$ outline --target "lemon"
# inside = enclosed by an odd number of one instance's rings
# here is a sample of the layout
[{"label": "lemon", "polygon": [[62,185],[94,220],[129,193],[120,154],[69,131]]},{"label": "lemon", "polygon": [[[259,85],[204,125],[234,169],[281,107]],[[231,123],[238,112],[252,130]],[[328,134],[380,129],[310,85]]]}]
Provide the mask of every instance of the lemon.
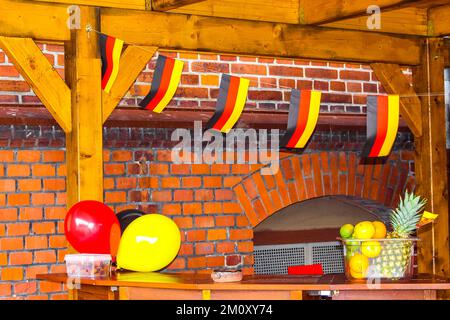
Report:
[{"label": "lemon", "polygon": [[359,253],[358,253],[351,257],[349,264],[350,271],[361,274],[364,276],[366,273],[369,266],[369,258]]},{"label": "lemon", "polygon": [[367,242],[363,242],[361,246],[361,251],[364,256],[371,258],[375,258],[379,256],[381,251],[381,244],[377,241],[365,241]]},{"label": "lemon", "polygon": [[353,237],[357,239],[368,239],[372,238],[375,233],[375,228],[371,221],[364,221],[357,224],[356,225],[354,229]]},{"label": "lemon", "polygon": [[355,279],[360,279],[364,278],[364,275],[362,273],[356,272],[351,269],[350,272],[351,277]]},{"label": "lemon", "polygon": [[374,221],[372,223],[375,228],[375,232],[373,236],[374,239],[382,239],[386,237],[387,231],[385,224],[380,221]]},{"label": "lemon", "polygon": [[352,224],[344,224],[340,229],[340,236],[345,239],[347,239],[351,237],[353,233],[354,227]]}]

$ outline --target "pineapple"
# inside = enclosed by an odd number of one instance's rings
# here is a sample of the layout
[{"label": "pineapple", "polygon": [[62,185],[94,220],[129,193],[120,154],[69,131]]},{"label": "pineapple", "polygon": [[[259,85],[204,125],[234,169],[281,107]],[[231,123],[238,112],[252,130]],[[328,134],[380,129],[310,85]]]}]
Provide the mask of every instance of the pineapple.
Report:
[{"label": "pineapple", "polygon": [[[421,217],[421,212],[426,204],[425,200],[411,193],[406,192],[404,199],[400,198],[400,203],[397,209],[391,211],[390,222],[393,231],[388,233],[386,238],[391,239],[408,239],[417,230],[416,226]],[[379,257],[377,257],[375,263],[379,268],[380,276],[384,278],[398,279],[404,276],[407,267],[410,261],[413,245],[413,241],[405,241],[393,240],[391,241],[386,241]]]}]

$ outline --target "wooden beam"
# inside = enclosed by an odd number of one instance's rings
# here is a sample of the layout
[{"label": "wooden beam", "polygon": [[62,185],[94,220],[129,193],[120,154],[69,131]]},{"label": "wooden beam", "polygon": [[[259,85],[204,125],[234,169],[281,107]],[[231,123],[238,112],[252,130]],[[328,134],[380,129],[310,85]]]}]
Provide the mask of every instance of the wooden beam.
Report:
[{"label": "wooden beam", "polygon": [[72,127],[71,118],[71,95],[70,90],[54,68],[31,38],[13,38],[0,36],[0,48],[5,52],[27,82],[61,127],[66,132],[70,132]]},{"label": "wooden beam", "polygon": [[[138,107],[116,107],[104,125],[108,127],[129,127],[156,128],[193,128],[195,121],[202,121],[205,125],[214,113],[214,109],[198,108],[176,108],[170,107],[166,108],[164,112],[159,114],[150,112]],[[0,104],[0,125],[56,125],[56,123],[48,111],[41,105],[32,105]],[[249,109],[251,110],[244,110],[239,121],[235,127],[239,128],[286,129],[288,115],[288,111]],[[322,113],[318,120],[318,130],[364,130],[366,126],[366,116],[362,114]],[[408,132],[409,129],[405,121],[401,117],[399,128],[400,132]]]},{"label": "wooden beam", "polygon": [[383,10],[381,13],[381,29],[368,30],[367,25],[367,15],[350,18],[325,24],[321,26],[342,29],[346,29],[366,31],[385,33],[406,34],[413,35],[428,36],[428,10],[423,8],[409,7],[396,10]]},{"label": "wooden beam", "polygon": [[119,103],[123,97],[128,91],[131,86],[135,81],[137,77],[157,50],[157,47],[144,47],[128,46],[123,54],[121,58],[119,71],[117,79],[113,85],[109,94],[103,91],[102,92],[103,122],[106,121],[114,109]]},{"label": "wooden beam", "polygon": [[240,0],[209,0],[185,6],[170,11],[176,13],[192,14],[202,16],[229,18],[260,21],[274,22],[295,24],[299,24],[299,0],[272,0],[268,1],[254,0],[248,0],[244,1]]},{"label": "wooden beam", "polygon": [[70,39],[70,31],[67,24],[69,17],[67,10],[67,5],[59,5],[43,3],[38,3],[27,1],[0,0],[0,36],[25,37],[35,39],[55,41],[65,41]]},{"label": "wooden beam", "polygon": [[400,100],[400,113],[407,123],[414,136],[418,137],[422,136],[422,124],[421,103],[416,93],[403,73],[399,65],[374,63],[376,64],[370,64],[376,76],[383,86],[386,92],[390,94],[397,94],[402,96]]},{"label": "wooden beam", "polygon": [[196,3],[206,1],[204,0],[151,0],[151,2],[152,10],[157,11],[166,11],[178,8],[184,6]]},{"label": "wooden beam", "polygon": [[372,5],[376,5],[383,9],[397,6],[413,2],[413,0],[363,0],[353,1],[331,0],[300,0],[300,23],[310,25],[328,23],[360,15],[366,15],[368,7]]},{"label": "wooden beam", "polygon": [[446,6],[442,6],[430,9],[429,12],[429,35],[436,37],[446,35],[450,35],[450,22],[449,24],[450,16],[450,5]]},{"label": "wooden beam", "polygon": [[368,16],[367,11],[368,7],[374,5],[378,6],[382,11],[392,10],[409,7],[424,8],[429,8],[433,6],[438,6],[446,4],[450,4],[448,0],[363,0],[353,1],[331,0],[300,0],[300,23],[303,24],[314,25],[328,23],[362,15]]},{"label": "wooden beam", "polygon": [[103,201],[103,145],[102,134],[103,120],[101,98],[101,62],[97,38],[97,34],[92,32],[88,34],[84,26],[89,24],[98,31],[98,9],[90,7],[81,7],[82,26],[81,30],[72,30],[72,41],[65,43],[66,69],[66,78],[72,91],[72,132],[66,135],[67,163],[67,203],[68,207],[81,200],[92,200]]},{"label": "wooden beam", "polygon": [[419,63],[419,39],[410,37],[379,34],[359,31],[337,30],[328,28],[256,22],[219,18],[200,17],[193,15],[110,9],[102,9],[101,31],[134,44],[154,46],[166,49],[202,51],[249,55],[332,60],[338,61],[377,62],[396,63],[404,65],[415,65]]},{"label": "wooden beam", "polygon": [[428,200],[426,209],[439,215],[435,223],[419,230],[419,237],[423,240],[419,242],[418,259],[419,273],[433,273],[449,278],[449,224],[447,170],[446,148],[445,115],[444,82],[444,52],[445,48],[443,39],[425,39],[422,46],[422,60],[421,65],[413,69],[414,84],[416,92],[426,93],[420,97],[422,106],[423,136],[416,139],[415,158],[415,168],[417,184],[417,192]]},{"label": "wooden beam", "polygon": [[44,2],[64,4],[71,5],[80,5],[100,7],[105,7],[118,8],[129,9],[146,10],[146,0],[32,0],[38,2]]}]

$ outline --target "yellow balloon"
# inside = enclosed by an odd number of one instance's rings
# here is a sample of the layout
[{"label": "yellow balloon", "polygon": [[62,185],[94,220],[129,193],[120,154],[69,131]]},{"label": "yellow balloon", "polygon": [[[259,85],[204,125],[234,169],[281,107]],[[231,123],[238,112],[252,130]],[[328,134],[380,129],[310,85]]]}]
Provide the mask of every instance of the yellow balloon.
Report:
[{"label": "yellow balloon", "polygon": [[151,272],[163,269],[172,262],[177,255],[181,244],[181,235],[178,227],[173,220],[165,216],[157,214],[144,215],[136,219],[125,229],[120,242],[117,257],[117,266],[124,269],[142,272]]}]

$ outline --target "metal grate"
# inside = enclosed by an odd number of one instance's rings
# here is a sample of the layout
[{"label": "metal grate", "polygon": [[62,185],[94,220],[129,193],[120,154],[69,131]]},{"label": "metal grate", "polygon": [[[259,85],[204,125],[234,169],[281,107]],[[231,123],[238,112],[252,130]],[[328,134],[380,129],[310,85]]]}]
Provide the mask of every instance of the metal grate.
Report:
[{"label": "metal grate", "polygon": [[312,264],[321,263],[325,274],[334,273],[344,273],[344,261],[342,244],[338,242],[330,242],[326,243],[312,243],[310,252],[312,255]]},{"label": "metal grate", "polygon": [[287,274],[288,265],[289,266],[315,264],[318,263],[322,264],[323,268],[325,274],[334,273],[344,273],[344,261],[342,245],[338,242],[324,242],[322,243],[313,243],[297,244],[277,245],[255,246],[254,251],[254,260],[255,258],[254,269],[256,274],[265,275],[278,275]]},{"label": "metal grate", "polygon": [[287,274],[287,267],[297,265],[305,265],[305,248],[303,244],[291,244],[293,245],[255,246],[254,251],[254,257],[255,261],[254,265],[255,273],[262,275]]}]

